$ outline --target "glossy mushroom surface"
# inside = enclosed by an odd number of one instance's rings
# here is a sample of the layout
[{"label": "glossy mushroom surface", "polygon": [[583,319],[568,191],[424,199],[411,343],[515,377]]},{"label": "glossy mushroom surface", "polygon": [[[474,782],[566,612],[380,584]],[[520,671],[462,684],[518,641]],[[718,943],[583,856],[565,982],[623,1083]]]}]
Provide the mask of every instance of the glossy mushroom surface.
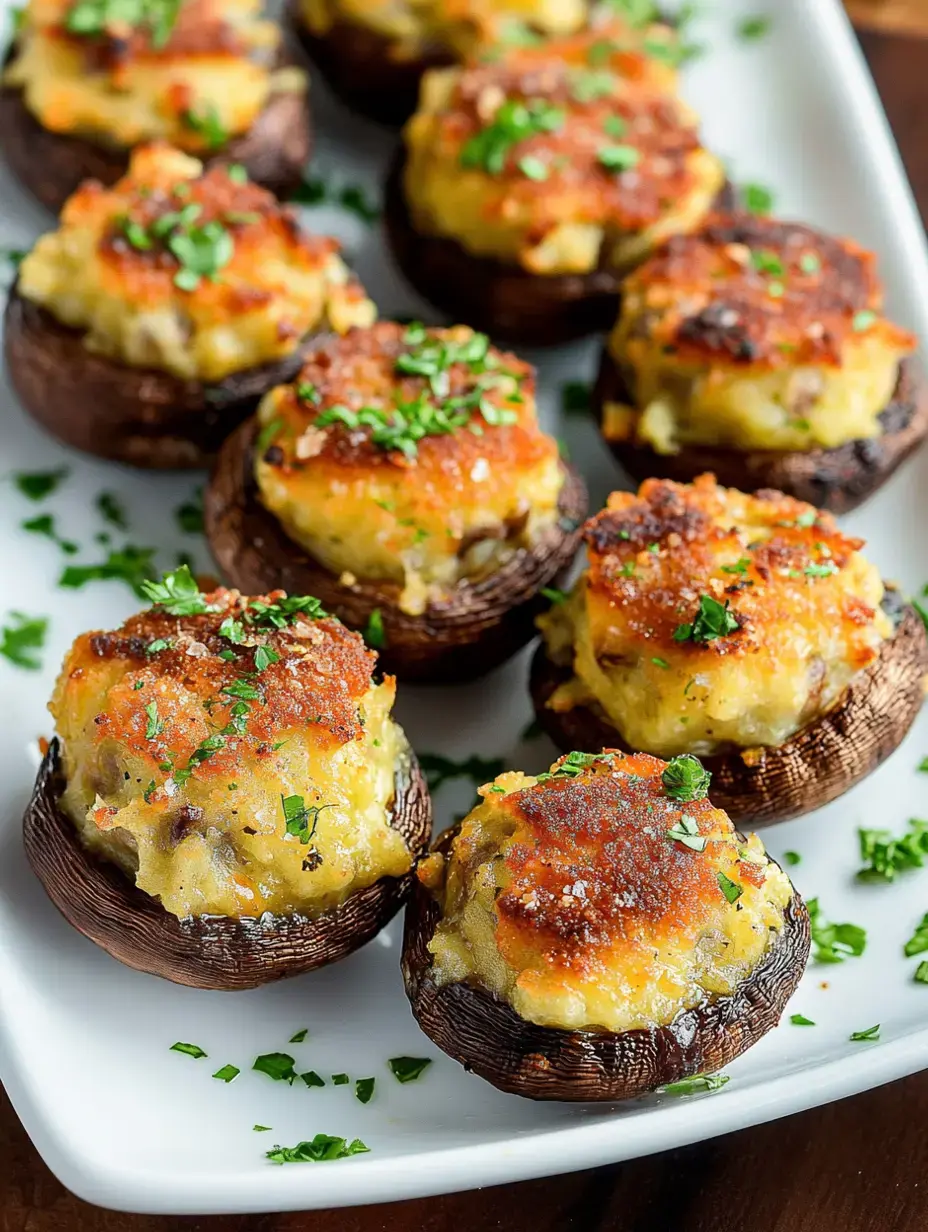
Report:
[{"label": "glossy mushroom surface", "polygon": [[[534,416],[534,373],[523,361],[487,348],[487,340],[461,327],[446,331],[383,324],[320,344],[293,388],[274,391],[262,406],[259,424],[247,423],[224,445],[203,503],[208,540],[221,569],[241,587],[272,585],[311,591],[348,624],[376,638],[384,666],[403,680],[442,681],[469,679],[489,671],[532,639],[534,619],[546,605],[541,589],[557,585],[574,558],[586,502],[586,489],[576,472],[558,460],[556,443],[540,431]],[[396,406],[411,407],[409,425],[432,425],[405,454],[396,433],[386,432]],[[441,398],[430,392],[432,380],[449,383]],[[475,400],[483,383],[487,393],[480,413]],[[442,370],[429,376],[417,371],[434,363]]]},{"label": "glossy mushroom surface", "polygon": [[928,428],[928,404],[908,358],[916,339],[883,316],[883,293],[872,252],[799,224],[741,214],[719,214],[693,235],[675,238],[627,279],[619,318],[604,349],[594,402],[608,444],[633,478],[662,477],[685,482],[706,471],[741,489],[774,488],[837,513],[848,511],[872,494],[922,441]]},{"label": "glossy mushroom surface", "polygon": [[66,660],[52,704],[59,735],[46,756],[23,824],[27,858],[54,903],[73,926],[125,964],[175,981],[203,988],[245,988],[334,962],[367,942],[392,918],[410,890],[415,862],[427,846],[431,827],[431,803],[414,755],[390,714],[395,684],[371,680],[375,657],[356,636],[325,615],[315,600],[273,594],[250,599],[222,590],[204,596],[184,570],[158,584],[156,606],[113,632],[80,637]]},{"label": "glossy mushroom surface", "polygon": [[[586,757],[575,752],[535,779],[511,772],[481,790],[481,805],[437,843],[407,908],[403,957],[407,993],[420,1026],[446,1053],[501,1090],[539,1100],[611,1101],[640,1096],[665,1085],[721,1069],[773,1028],[800,979],[810,947],[806,907],[756,839],[739,836],[726,817],[703,798],[669,799],[661,778],[674,764],[608,752]],[[705,944],[709,933],[728,942],[720,948]]]},{"label": "glossy mushroom surface", "polygon": [[0,92],[0,151],[21,183],[55,214],[86,178],[112,185],[125,174],[133,146],[160,138],[208,161],[243,164],[253,180],[281,196],[299,186],[312,144],[305,75],[282,52],[277,27],[258,18],[259,5],[242,5],[233,17],[219,0],[192,0],[165,10],[156,28],[143,17],[125,33],[111,34],[88,8],[68,0],[26,6],[23,23],[6,58]]},{"label": "glossy mushroom surface", "polygon": [[[315,332],[371,322],[376,310],[342,262],[336,241],[302,232],[294,213],[249,179],[241,168],[203,170],[202,164],[162,145],[136,150],[128,174],[111,189],[85,184],[67,203],[58,229],[42,237],[24,260],[6,307],[4,349],[11,380],[26,409],[49,431],[72,446],[117,461],[154,468],[205,467],[231,429],[252,413],[266,390],[295,376]],[[197,272],[209,254],[217,281]]]},{"label": "glossy mushroom surface", "polygon": [[618,493],[585,530],[592,570],[580,580],[572,598],[541,619],[545,639],[532,664],[531,690],[539,722],[560,749],[648,746],[666,756],[695,752],[713,774],[713,799],[735,820],[763,824],[804,814],[838,797],[872,771],[897,748],[921,709],[928,653],[924,624],[860,555],[861,541],[844,538],[830,517],[774,492],[745,497],[701,476],[692,487],[649,479],[636,497]]}]

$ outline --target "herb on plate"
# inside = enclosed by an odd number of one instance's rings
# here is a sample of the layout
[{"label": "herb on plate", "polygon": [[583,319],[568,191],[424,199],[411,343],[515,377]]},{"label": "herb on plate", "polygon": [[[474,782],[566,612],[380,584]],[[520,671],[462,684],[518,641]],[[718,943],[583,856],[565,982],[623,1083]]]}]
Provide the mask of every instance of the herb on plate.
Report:
[{"label": "herb on plate", "polygon": [[127,513],[121,501],[112,492],[104,491],[97,496],[95,503],[97,509],[104,521],[118,529],[126,531],[129,526]]},{"label": "herb on plate", "polygon": [[169,1050],[178,1052],[196,1059],[205,1058],[208,1054],[196,1044],[181,1042],[175,1042]]},{"label": "herb on plate", "polygon": [[503,758],[482,758],[477,755],[457,761],[438,754],[418,753],[418,759],[421,768],[427,779],[429,790],[434,792],[447,782],[461,778],[470,779],[474,786],[478,787],[496,778],[506,768]]},{"label": "herb on plate", "polygon": [[355,1093],[357,1100],[363,1104],[369,1103],[373,1095],[376,1081],[375,1077],[370,1077],[357,1080],[355,1084]]},{"label": "herb on plate", "polygon": [[905,944],[904,953],[906,957],[912,957],[928,951],[928,914],[925,914],[911,937]]},{"label": "herb on plate", "polygon": [[111,550],[104,561],[92,564],[72,565],[65,568],[58,580],[59,587],[78,589],[93,581],[118,580],[124,582],[138,597],[145,598],[149,594],[145,588],[155,576],[153,561],[155,549],[126,544],[123,548]]},{"label": "herb on plate", "polygon": [[404,1084],[417,1080],[432,1063],[432,1059],[404,1056],[390,1058],[387,1063],[392,1073],[399,1083]]},{"label": "herb on plate", "polygon": [[204,529],[203,496],[203,489],[201,487],[196,489],[190,498],[178,506],[174,511],[175,519],[181,531],[186,534],[195,535],[202,534]]},{"label": "herb on plate", "polygon": [[5,625],[0,626],[0,655],[17,667],[27,670],[41,670],[42,662],[36,653],[44,648],[49,621],[44,617],[31,617],[21,612],[13,611],[8,614]]},{"label": "herb on plate", "polygon": [[923,867],[928,856],[928,822],[920,819],[910,819],[906,833],[897,837],[887,830],[859,828],[860,857],[864,865],[857,873],[858,880],[869,882],[892,882],[898,873],[909,869]]},{"label": "herb on plate", "polygon": [[52,494],[70,476],[70,468],[65,466],[50,471],[17,472],[13,477],[15,485],[20,493],[29,499],[37,502]]},{"label": "herb on plate", "polygon": [[55,517],[50,514],[41,514],[33,518],[24,520],[20,523],[21,529],[28,533],[39,534],[50,540],[66,555],[75,555],[78,551],[78,545],[59,536],[57,531]]},{"label": "herb on plate", "polygon": [[275,1081],[286,1081],[291,1085],[298,1076],[294,1068],[294,1058],[287,1054],[274,1052],[257,1056],[251,1069],[263,1073]]},{"label": "herb on plate", "polygon": [[271,1151],[266,1152],[266,1158],[276,1164],[333,1161],[368,1152],[369,1148],[359,1139],[354,1139],[349,1143],[345,1138],[321,1134],[317,1134],[312,1140],[300,1142],[294,1147],[275,1146]]},{"label": "herb on plate", "polygon": [[684,754],[672,758],[663,771],[661,777],[662,786],[666,795],[675,801],[687,803],[703,799],[707,796],[711,780],[711,773],[705,769],[698,758],[690,754]]},{"label": "herb on plate", "polygon": [[815,1022],[800,1013],[795,1013],[791,1015],[790,1021],[792,1025],[801,1026],[816,1026]]},{"label": "herb on plate", "polygon": [[295,1033],[289,1040],[290,1043],[299,1043],[304,1042],[308,1034],[308,1028],[302,1028]]},{"label": "herb on plate", "polygon": [[684,1095],[701,1092],[711,1092],[719,1090],[730,1081],[729,1077],[723,1074],[709,1074],[707,1075],[698,1075],[668,1084],[658,1089],[662,1093],[677,1095]]},{"label": "herb on plate", "polygon": [[864,1030],[854,1032],[850,1035],[849,1040],[855,1042],[874,1041],[879,1039],[880,1023]]},{"label": "herb on plate", "polygon": [[215,1079],[222,1081],[227,1084],[233,1081],[241,1072],[236,1066],[229,1064],[225,1064],[211,1076]]},{"label": "herb on plate", "polygon": [[818,898],[807,900],[807,908],[810,919],[813,954],[815,961],[823,963],[840,963],[851,957],[859,957],[865,952],[867,937],[865,928],[849,923],[831,924],[823,918]]}]

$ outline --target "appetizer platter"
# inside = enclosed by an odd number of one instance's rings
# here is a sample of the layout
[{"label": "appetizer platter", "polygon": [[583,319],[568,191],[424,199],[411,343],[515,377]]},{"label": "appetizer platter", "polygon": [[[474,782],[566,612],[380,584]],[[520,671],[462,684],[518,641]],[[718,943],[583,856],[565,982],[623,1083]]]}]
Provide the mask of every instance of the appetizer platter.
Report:
[{"label": "appetizer platter", "polygon": [[64,1183],[90,1201],[127,1210],[198,1213],[327,1208],[489,1185],[630,1158],[786,1114],[928,1066],[928,827],[923,802],[928,776],[926,479],[925,240],[867,74],[835,0],[735,1],[668,23],[645,1],[533,3],[416,6],[414,18],[371,0],[302,0],[267,16],[248,0],[141,3],[116,15],[96,0],[33,0],[11,43],[0,93],[0,233],[5,289],[0,555],[0,1077],[41,1154]]}]

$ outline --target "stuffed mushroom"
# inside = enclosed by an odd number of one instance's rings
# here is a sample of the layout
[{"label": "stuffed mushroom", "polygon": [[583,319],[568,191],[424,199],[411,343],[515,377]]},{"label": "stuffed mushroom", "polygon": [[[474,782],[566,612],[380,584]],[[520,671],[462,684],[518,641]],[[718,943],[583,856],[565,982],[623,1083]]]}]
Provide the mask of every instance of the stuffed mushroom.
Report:
[{"label": "stuffed mushroom", "polygon": [[55,214],[84,179],[94,178],[109,186],[125,173],[133,146],[162,139],[204,160],[241,163],[254,180],[283,196],[300,182],[311,144],[305,73],[285,62],[279,27],[261,18],[257,0],[176,0],[158,5],[136,1],[117,6],[95,0],[30,0],[24,11],[0,81],[0,150],[18,179]]},{"label": "stuffed mushroom", "polygon": [[8,374],[26,409],[49,431],[72,446],[104,457],[148,468],[205,466],[227,434],[252,412],[267,389],[295,375],[314,333],[372,322],[376,309],[340,259],[337,241],[303,233],[294,212],[249,179],[241,166],[204,168],[200,162],[168,146],[153,145],[134,152],[128,174],[110,189],[89,181],[66,203],[58,230],[43,236],[23,261],[7,306],[4,344]]},{"label": "stuffed mushroom", "polygon": [[225,575],[243,590],[279,587],[310,592],[380,649],[384,666],[402,679],[447,681],[473,678],[502,662],[532,638],[534,617],[547,605],[540,592],[555,583],[573,560],[586,507],[586,492],[580,476],[560,460],[557,443],[538,427],[532,367],[490,346],[487,337],[462,326],[443,329],[385,322],[317,343],[294,384],[270,391],[254,420],[243,425],[224,445],[205,497],[206,532],[214,555]]},{"label": "stuffed mushroom", "polygon": [[928,652],[924,624],[860,553],[863,541],[842,535],[832,516],[773,490],[749,495],[721,487],[709,474],[686,486],[663,480],[647,480],[637,494],[616,493],[584,529],[590,565],[570,594],[539,620],[543,641],[533,664],[531,688],[539,720],[561,749],[633,748],[666,758],[691,753],[703,758],[713,777],[713,798],[737,821],[772,822],[805,813],[837,797],[878,766],[899,744],[922,707]]},{"label": "stuffed mushroom", "polygon": [[928,429],[928,405],[908,360],[916,339],[886,319],[874,255],[848,240],[835,239],[802,225],[746,215],[715,216],[697,234],[676,237],[625,282],[620,316],[604,351],[595,399],[606,439],[623,466],[638,480],[655,476],[687,481],[709,469],[723,482],[746,488],[772,487],[836,512],[848,511],[872,494],[922,441]]},{"label": "stuffed mushroom", "polygon": [[391,714],[396,683],[373,676],[376,657],[357,636],[325,613],[316,599],[274,592],[256,598],[221,589],[204,595],[184,568],[146,587],[155,605],[114,631],[83,634],[68,653],[50,705],[58,734],[43,763],[25,821],[26,856],[55,904],[73,926],[126,964],[184,984],[219,989],[246,988],[332,963],[367,942],[396,912],[410,889],[415,861],[427,845],[431,826],[430,800],[413,753]]},{"label": "stuffed mushroom", "polygon": [[604,55],[610,42],[621,43],[630,65],[636,63],[635,49],[647,43],[657,58],[653,69],[672,85],[679,53],[675,32],[657,20],[650,4],[617,20],[614,6],[572,0],[399,0],[292,0],[290,12],[294,32],[338,96],[359,112],[386,124],[401,124],[415,111],[422,76],[429,70],[472,58],[493,58],[501,46],[532,45],[596,29],[599,49],[589,63]]},{"label": "stuffed mushroom", "polygon": [[767,856],[756,834],[746,840],[706,797],[707,776],[693,758],[677,763],[607,750],[594,754],[572,752],[537,777],[509,771],[480,790],[481,802],[419,867],[419,883],[407,909],[403,961],[407,993],[421,1028],[448,1054],[503,1091],[541,1100],[609,1101],[639,1096],[664,1085],[719,1070],[773,1028],[802,974],[810,946],[808,911],[783,871]]},{"label": "stuffed mushroom", "polygon": [[530,344],[555,344],[611,325],[622,279],[668,237],[698,229],[725,184],[722,163],[701,146],[695,114],[660,79],[667,66],[596,30],[570,40],[502,49],[493,60],[429,73],[424,79],[419,109],[404,129],[405,151],[391,173],[386,202],[387,232],[397,264],[415,288],[443,310],[495,335]]}]

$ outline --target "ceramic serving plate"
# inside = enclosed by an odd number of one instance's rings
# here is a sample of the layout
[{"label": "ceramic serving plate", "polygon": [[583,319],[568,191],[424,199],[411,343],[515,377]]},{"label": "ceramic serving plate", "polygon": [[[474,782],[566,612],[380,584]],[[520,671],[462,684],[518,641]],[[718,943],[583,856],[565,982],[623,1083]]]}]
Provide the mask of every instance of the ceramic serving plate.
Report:
[{"label": "ceramic serving plate", "polygon": [[[38,738],[50,730],[45,704],[65,648],[80,630],[117,624],[139,604],[123,582],[105,581],[66,591],[56,585],[65,560],[56,544],[19,529],[21,521],[49,512],[79,549],[71,562],[95,563],[107,552],[94,536],[108,530],[114,543],[156,549],[158,565],[172,568],[180,551],[207,566],[202,540],[181,531],[173,512],[193,494],[197,478],[139,474],[69,454],[27,421],[5,383],[0,388],[0,622],[13,610],[50,618],[41,671],[22,670],[0,659],[0,1075],[30,1135],[56,1175],[83,1198],[107,1206],[146,1212],[214,1213],[353,1205],[489,1185],[615,1161],[691,1142],[838,1098],[928,1065],[928,992],[901,948],[928,907],[928,870],[904,874],[892,885],[858,884],[857,826],[902,828],[924,808],[928,721],[925,717],[889,763],[856,790],[823,811],[766,832],[772,853],[799,852],[795,883],[832,921],[852,921],[867,929],[866,953],[839,965],[811,964],[781,1026],[729,1069],[730,1082],[718,1092],[687,1096],[658,1095],[622,1107],[543,1106],[502,1095],[442,1056],[418,1030],[406,1004],[398,967],[398,925],[336,968],[243,994],[206,993],[179,987],[122,967],[64,924],[30,873],[20,843],[20,820],[38,760]],[[770,185],[781,213],[854,236],[880,253],[892,314],[928,341],[928,272],[923,235],[873,88],[837,0],[717,0],[692,33],[708,50],[687,72],[686,92],[705,118],[707,144],[728,158],[733,179]],[[460,760],[476,755],[537,772],[554,754],[545,740],[522,738],[530,717],[524,655],[482,682],[454,689],[401,688],[399,714],[417,750]],[[928,460],[925,453],[846,525],[866,538],[885,575],[915,594],[928,579]],[[586,473],[596,504],[623,481],[589,422],[573,417],[560,423],[560,385],[592,375],[595,346],[586,344],[538,356],[544,413]],[[373,199],[393,138],[347,115],[316,91],[320,141],[315,169],[337,199],[341,188],[360,184]],[[392,273],[378,231],[336,205],[312,210],[311,225],[339,232],[384,315],[424,312]],[[264,1155],[276,1143],[291,1145],[321,1132],[365,1141],[370,1153],[335,1162],[276,1167]],[[25,249],[50,221],[0,172],[0,245]],[[350,1074],[351,1084],[314,1089],[273,1081],[249,1068],[258,1053],[292,1053],[301,1069]],[[35,504],[18,491],[11,474],[60,466],[69,473],[49,499]],[[464,777],[441,788],[435,797],[440,827],[472,802],[475,785]],[[419,1081],[399,1084],[386,1066],[398,1054],[434,1059]],[[773,19],[768,36],[747,43],[735,37],[736,24],[765,6]],[[102,492],[114,492],[128,511],[128,530],[106,524],[96,504]],[[371,1102],[357,1102],[353,1079],[375,1076]],[[169,1049],[177,1041],[195,1043],[209,1055],[197,1060]],[[227,1063],[243,1071],[230,1086],[210,1076]],[[880,1022],[878,1041],[852,1042],[849,1035]],[[791,1012],[813,1019],[815,1028],[791,1025]],[[304,1043],[287,1042],[307,1027]]]}]

